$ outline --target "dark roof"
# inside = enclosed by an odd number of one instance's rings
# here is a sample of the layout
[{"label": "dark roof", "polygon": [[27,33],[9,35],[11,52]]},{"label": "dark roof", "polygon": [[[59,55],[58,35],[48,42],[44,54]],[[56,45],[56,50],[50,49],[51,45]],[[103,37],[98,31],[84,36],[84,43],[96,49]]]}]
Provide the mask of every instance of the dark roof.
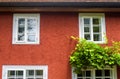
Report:
[{"label": "dark roof", "polygon": [[120,2],[120,0],[0,0],[0,2]]},{"label": "dark roof", "polygon": [[87,8],[120,8],[120,2],[0,2],[0,7],[72,7]]}]

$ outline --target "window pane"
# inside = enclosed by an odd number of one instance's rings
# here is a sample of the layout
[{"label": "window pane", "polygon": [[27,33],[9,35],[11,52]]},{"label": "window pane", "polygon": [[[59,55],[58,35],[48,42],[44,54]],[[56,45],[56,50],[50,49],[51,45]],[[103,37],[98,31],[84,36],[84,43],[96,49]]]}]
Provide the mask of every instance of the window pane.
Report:
[{"label": "window pane", "polygon": [[94,34],[94,38],[93,36],[94,40],[95,41],[101,41],[100,36],[100,34]]},{"label": "window pane", "polygon": [[110,70],[104,70],[105,74],[105,76],[110,76]]},{"label": "window pane", "polygon": [[[102,76],[102,70],[95,70],[95,75],[98,76]],[[95,78],[98,79],[102,79],[100,78]]]},{"label": "window pane", "polygon": [[18,79],[24,79],[22,78],[15,78]]},{"label": "window pane", "polygon": [[23,17],[22,19],[18,19],[18,33],[23,33],[25,30],[25,19]]},{"label": "window pane", "polygon": [[18,41],[24,41],[25,37],[25,35],[23,34],[18,34]]},{"label": "window pane", "polygon": [[90,38],[90,34],[85,34],[84,38],[87,40],[88,40],[92,39]]},{"label": "window pane", "polygon": [[36,19],[27,19],[27,25],[28,23],[27,27],[28,33],[36,33],[36,23],[37,23]]},{"label": "window pane", "polygon": [[99,27],[93,27],[93,32],[100,32],[100,31]]},{"label": "window pane", "polygon": [[40,76],[43,75],[43,70],[36,70],[36,76]]},{"label": "window pane", "polygon": [[79,77],[82,77],[82,73],[76,75]]},{"label": "window pane", "polygon": [[95,78],[98,79],[103,79],[101,78]]},{"label": "window pane", "polygon": [[84,18],[84,24],[90,24],[90,18]]},{"label": "window pane", "polygon": [[90,77],[91,75],[91,71],[86,71],[86,77]]},{"label": "window pane", "polygon": [[24,37],[25,29],[25,19],[23,18],[19,18],[18,21],[18,39],[17,37],[18,41],[24,41]]},{"label": "window pane", "polygon": [[16,79],[14,78],[7,78],[10,79]]},{"label": "window pane", "polygon": [[42,78],[34,78],[37,79],[44,79]]},{"label": "window pane", "polygon": [[34,76],[34,70],[28,70],[26,71],[27,77],[30,76]]},{"label": "window pane", "polygon": [[23,76],[23,71],[16,71],[16,76]]},{"label": "window pane", "polygon": [[18,33],[24,33],[25,28],[24,27],[20,27],[19,25],[18,29]]},{"label": "window pane", "polygon": [[35,79],[33,78],[25,78],[28,79]]},{"label": "window pane", "polygon": [[15,76],[15,71],[11,71],[13,70],[9,71],[8,72],[8,77],[13,76]]},{"label": "window pane", "polygon": [[93,24],[100,24],[99,19],[97,18],[93,18]]},{"label": "window pane", "polygon": [[84,32],[90,32],[90,28],[88,27],[84,27]]},{"label": "window pane", "polygon": [[31,42],[35,42],[35,35],[28,35],[28,41]]}]

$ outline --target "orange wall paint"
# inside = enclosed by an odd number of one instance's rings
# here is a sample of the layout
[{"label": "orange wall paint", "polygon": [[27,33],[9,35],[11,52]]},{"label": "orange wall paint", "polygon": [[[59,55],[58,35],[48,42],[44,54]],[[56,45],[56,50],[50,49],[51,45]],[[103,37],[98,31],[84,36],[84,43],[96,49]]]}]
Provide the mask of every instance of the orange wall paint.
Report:
[{"label": "orange wall paint", "polygon": [[[48,65],[48,78],[51,79],[71,79],[71,69],[69,63],[69,58],[70,54],[73,49],[74,45],[74,40],[73,42],[70,38],[71,35],[78,36],[79,31],[78,30],[78,13],[40,13],[40,44],[38,45],[12,45],[12,33],[13,13],[0,13],[0,72],[2,72],[2,64],[3,65]],[[120,25],[120,21],[119,23],[120,18],[120,14],[118,13],[106,13],[105,18],[106,22],[106,26],[107,36],[109,40],[109,41],[114,40],[120,40],[120,30],[119,32]],[[0,75],[2,78],[2,73]],[[120,72],[119,70],[118,72]],[[120,79],[119,77],[118,79]]]}]

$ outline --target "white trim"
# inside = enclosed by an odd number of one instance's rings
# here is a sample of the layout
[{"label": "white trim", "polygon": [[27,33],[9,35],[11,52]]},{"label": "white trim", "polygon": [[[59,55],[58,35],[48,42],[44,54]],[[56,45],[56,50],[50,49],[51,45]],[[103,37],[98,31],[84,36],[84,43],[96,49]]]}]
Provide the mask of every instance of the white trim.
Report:
[{"label": "white trim", "polygon": [[[3,65],[2,68],[2,79],[7,79],[7,71],[10,70],[23,70],[24,71],[30,69],[32,69],[36,70],[34,69],[43,70],[43,79],[48,79],[48,66],[46,65],[39,66],[37,65],[38,66],[34,65],[36,66],[32,65],[34,66],[30,65],[32,66],[27,65],[23,66],[25,65]],[[24,72],[24,79],[25,79],[25,74],[27,73]]]},{"label": "white trim", "polygon": [[[101,22],[102,26],[101,24],[102,28],[101,26],[102,30],[101,29],[102,37],[102,41],[93,41],[96,43],[100,43],[101,44],[106,43],[106,38],[105,40],[106,33],[105,20],[105,14],[103,13],[79,13],[79,34],[80,38],[84,38],[84,29],[82,28],[85,28],[81,26],[85,26],[83,24],[83,17],[94,17],[101,18]],[[92,38],[92,37],[91,36],[91,38]],[[91,41],[92,41],[92,40],[91,39]]]},{"label": "white trim", "polygon": [[[40,40],[40,14],[38,13],[34,13],[30,14],[32,13],[26,13],[28,14],[24,13],[25,14],[20,13],[16,14],[18,13],[14,14],[13,15],[13,35],[12,33],[13,37],[12,40],[12,44],[39,44]],[[19,22],[15,22],[18,21],[18,18],[26,18],[24,19],[29,18],[36,18],[37,20],[37,26],[36,30],[37,30],[36,34],[37,38],[36,36],[36,41],[34,42],[29,42],[25,41],[23,42],[17,41],[17,34],[18,36],[17,31],[18,28],[15,26],[19,24],[15,24]]]},{"label": "white trim", "polygon": [[[111,67],[113,68],[106,66],[108,67],[103,68],[105,69],[109,69],[112,70],[112,76],[113,74],[112,78],[113,77],[112,79],[117,79],[117,67],[115,66]],[[85,70],[91,70],[92,72],[90,73],[94,74],[90,76],[92,76],[92,79],[95,79],[95,70],[97,69],[93,68],[89,68]],[[74,68],[72,68],[72,79],[77,79],[77,74],[73,72],[74,70]]]}]

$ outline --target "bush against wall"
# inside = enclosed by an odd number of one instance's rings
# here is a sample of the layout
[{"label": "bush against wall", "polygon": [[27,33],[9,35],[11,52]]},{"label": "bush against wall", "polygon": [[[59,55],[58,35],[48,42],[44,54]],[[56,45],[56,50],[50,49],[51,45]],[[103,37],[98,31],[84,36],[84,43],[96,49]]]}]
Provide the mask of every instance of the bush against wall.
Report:
[{"label": "bush against wall", "polygon": [[98,69],[101,69],[107,66],[111,66],[111,67],[115,65],[120,65],[120,42],[113,42],[112,46],[102,46],[93,42],[88,41],[84,39],[81,39],[81,40],[78,38],[72,36],[72,40],[73,39],[77,41],[76,47],[75,45],[75,49],[72,53],[70,57],[70,63],[73,68],[74,68],[74,72],[79,73],[80,73],[82,69],[86,69],[86,68],[90,67]]}]

